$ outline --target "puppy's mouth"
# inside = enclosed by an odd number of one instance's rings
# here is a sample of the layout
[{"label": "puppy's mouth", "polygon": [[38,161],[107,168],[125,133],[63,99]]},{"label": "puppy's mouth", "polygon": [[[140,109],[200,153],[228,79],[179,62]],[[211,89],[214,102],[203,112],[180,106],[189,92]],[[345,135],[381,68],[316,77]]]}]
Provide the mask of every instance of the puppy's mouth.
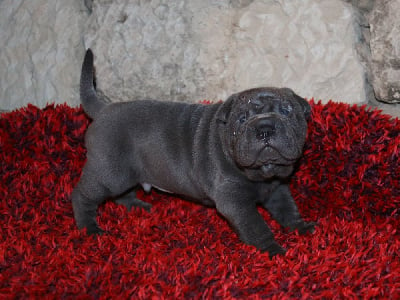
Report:
[{"label": "puppy's mouth", "polygon": [[294,163],[288,164],[280,164],[266,163],[260,167],[260,170],[265,174],[269,174],[274,171],[277,170],[282,170],[290,168],[292,168],[293,164]]},{"label": "puppy's mouth", "polygon": [[297,158],[289,158],[283,157],[278,151],[274,151],[274,156],[267,159],[263,161],[260,157],[254,163],[249,169],[257,170],[261,173],[264,178],[281,177],[286,177],[290,175],[297,160]]},{"label": "puppy's mouth", "polygon": [[286,153],[279,148],[279,149],[268,144],[267,144],[263,147],[262,147],[256,155],[256,158],[254,162],[252,167],[259,168],[275,166],[277,167],[281,167],[293,165],[298,159],[297,153]]},{"label": "puppy's mouth", "polygon": [[270,163],[266,163],[262,165],[257,167],[249,168],[245,168],[244,171],[249,179],[256,181],[265,180],[276,178],[286,178],[292,174],[294,168],[293,164],[280,164]]},{"label": "puppy's mouth", "polygon": [[263,171],[266,170],[266,171],[271,169],[272,168],[286,167],[291,166],[294,164],[294,161],[290,163],[266,163],[262,164],[259,168]]}]

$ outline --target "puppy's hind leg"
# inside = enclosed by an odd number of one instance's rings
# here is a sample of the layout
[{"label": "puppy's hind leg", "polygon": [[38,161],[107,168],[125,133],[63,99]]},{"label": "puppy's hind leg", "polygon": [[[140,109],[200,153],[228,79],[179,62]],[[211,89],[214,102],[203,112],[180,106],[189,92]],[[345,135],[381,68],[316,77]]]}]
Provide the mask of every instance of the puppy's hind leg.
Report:
[{"label": "puppy's hind leg", "polygon": [[[88,161],[84,168],[80,179],[72,194],[72,202],[75,220],[79,229],[86,228],[88,234],[94,234],[102,232],[96,221],[97,209],[100,204],[107,199],[120,195],[126,191],[131,187],[129,184],[132,180],[122,172],[101,172],[98,170],[109,170],[106,168],[100,168],[97,166],[93,167],[94,164]],[[104,176],[105,173],[108,176]]]},{"label": "puppy's hind leg", "polygon": [[81,229],[86,228],[88,234],[93,234],[102,233],[102,231],[98,225],[96,219],[97,211],[98,206],[108,197],[107,189],[101,186],[98,182],[94,182],[94,179],[90,184],[88,179],[86,179],[84,174],[83,174],[78,184],[73,191],[71,196],[74,215],[75,220],[78,228]]}]

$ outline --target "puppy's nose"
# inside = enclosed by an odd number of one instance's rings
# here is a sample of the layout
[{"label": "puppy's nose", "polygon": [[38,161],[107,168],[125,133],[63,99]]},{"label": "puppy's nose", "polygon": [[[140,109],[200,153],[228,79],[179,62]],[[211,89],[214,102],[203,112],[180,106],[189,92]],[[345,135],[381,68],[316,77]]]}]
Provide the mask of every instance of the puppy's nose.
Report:
[{"label": "puppy's nose", "polygon": [[257,139],[262,140],[266,140],[275,134],[276,128],[275,123],[277,123],[273,120],[268,118],[264,118],[264,119],[259,120],[256,125],[256,135]]}]

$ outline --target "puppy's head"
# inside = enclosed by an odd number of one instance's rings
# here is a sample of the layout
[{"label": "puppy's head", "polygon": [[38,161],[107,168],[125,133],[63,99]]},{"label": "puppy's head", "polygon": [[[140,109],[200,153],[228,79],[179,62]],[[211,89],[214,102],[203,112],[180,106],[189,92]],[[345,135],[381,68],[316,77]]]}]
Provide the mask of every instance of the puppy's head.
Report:
[{"label": "puppy's head", "polygon": [[292,173],[294,164],[301,155],[307,132],[307,119],[310,115],[310,106],[306,100],[295,94],[292,90],[285,88],[258,88],[248,90],[232,95],[223,104],[218,114],[218,119],[224,126],[223,132],[230,154],[237,165],[246,175],[251,180],[259,181],[275,177],[283,178],[288,176]]}]

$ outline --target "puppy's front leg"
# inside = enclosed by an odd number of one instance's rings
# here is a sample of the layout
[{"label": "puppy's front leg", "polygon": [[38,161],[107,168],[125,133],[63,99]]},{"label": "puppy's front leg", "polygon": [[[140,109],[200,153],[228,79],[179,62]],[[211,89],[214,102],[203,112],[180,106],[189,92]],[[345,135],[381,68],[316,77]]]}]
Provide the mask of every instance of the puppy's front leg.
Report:
[{"label": "puppy's front leg", "polygon": [[262,217],[257,210],[255,203],[247,203],[243,202],[237,203],[232,202],[220,201],[220,204],[217,203],[217,209],[228,221],[238,234],[241,240],[247,244],[252,245],[263,251],[267,251],[271,257],[277,254],[283,254],[287,251],[276,242],[270,229]]},{"label": "puppy's front leg", "polygon": [[298,229],[299,233],[302,234],[309,232],[313,233],[316,223],[312,222],[306,222],[302,219],[295,202],[293,198],[288,185],[284,184],[278,186],[276,190],[268,197],[264,200],[263,205],[271,214],[278,223],[282,226],[288,228],[292,230]]}]

